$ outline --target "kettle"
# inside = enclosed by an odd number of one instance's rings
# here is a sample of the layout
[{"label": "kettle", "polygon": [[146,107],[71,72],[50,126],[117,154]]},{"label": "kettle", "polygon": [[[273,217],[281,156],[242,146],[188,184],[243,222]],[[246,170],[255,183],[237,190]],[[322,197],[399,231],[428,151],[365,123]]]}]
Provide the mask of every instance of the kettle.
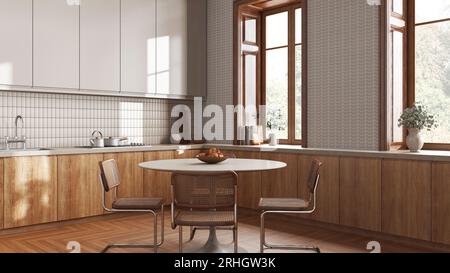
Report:
[{"label": "kettle", "polygon": [[92,138],[90,140],[91,146],[94,148],[101,148],[105,147],[105,145],[103,135],[100,131],[96,130],[92,133]]}]

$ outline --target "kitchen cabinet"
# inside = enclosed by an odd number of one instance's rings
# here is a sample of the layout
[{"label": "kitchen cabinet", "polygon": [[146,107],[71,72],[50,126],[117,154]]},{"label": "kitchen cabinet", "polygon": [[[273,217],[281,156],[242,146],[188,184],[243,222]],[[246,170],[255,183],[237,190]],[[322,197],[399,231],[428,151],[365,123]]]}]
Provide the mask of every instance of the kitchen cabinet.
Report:
[{"label": "kitchen cabinet", "polygon": [[[149,197],[159,197],[164,199],[165,204],[171,204],[171,179],[172,173],[168,172],[164,172],[148,170],[144,170],[144,196]],[[159,160],[165,160],[174,159],[175,155],[174,151],[163,151],[159,152],[150,152],[144,153],[144,162]]]},{"label": "kitchen cabinet", "polygon": [[432,241],[438,243],[450,244],[450,182],[450,163],[440,163],[436,162],[432,164]]},{"label": "kitchen cabinet", "polygon": [[143,197],[143,170],[138,165],[144,161],[144,157],[142,152],[130,152],[128,153],[124,153],[104,154],[104,160],[114,159],[117,163],[120,174],[120,178],[121,184],[118,191],[118,197]]},{"label": "kitchen cabinet", "polygon": [[99,178],[99,164],[103,159],[103,154],[95,154],[91,155],[84,155],[62,156],[58,157],[58,221],[94,216],[103,214],[103,209],[101,204],[103,190]]},{"label": "kitchen cabinet", "polygon": [[309,191],[307,187],[308,178],[313,160],[320,160],[323,164],[320,170],[320,178],[317,190],[316,211],[310,215],[304,215],[303,217],[323,222],[339,224],[339,157],[323,156],[308,156],[300,155],[298,162],[298,169],[299,175],[298,184],[298,196],[303,199],[308,200],[309,196]]},{"label": "kitchen cabinet", "polygon": [[156,65],[157,94],[183,96],[188,95],[187,84],[187,39],[188,35],[187,28],[187,4],[188,0],[157,0],[157,11],[156,50],[157,54]]},{"label": "kitchen cabinet", "polygon": [[32,86],[32,0],[0,0],[0,35],[1,39],[0,48],[0,85],[9,85]]},{"label": "kitchen cabinet", "polygon": [[340,209],[340,224],[342,225],[380,232],[381,230],[381,159],[351,158],[340,158],[340,199],[339,207]]},{"label": "kitchen cabinet", "polygon": [[298,189],[297,180],[297,174],[298,176],[297,167],[297,155],[293,154],[271,153],[261,153],[261,159],[266,160],[272,160],[284,162],[288,165],[286,168],[277,170],[262,172],[261,193],[262,197],[273,198],[297,198]]},{"label": "kitchen cabinet", "polygon": [[91,0],[87,1],[82,1],[80,7],[80,89],[86,90],[115,91],[120,92],[120,0]]},{"label": "kitchen cabinet", "polygon": [[[238,173],[238,203],[239,207],[251,209],[258,209],[259,202],[262,195],[261,192],[261,188],[262,172],[244,172],[242,173]],[[233,151],[237,158],[254,159],[260,159],[260,152],[255,152]]]},{"label": "kitchen cabinet", "polygon": [[3,229],[4,225],[4,192],[3,173],[3,159],[0,159],[0,230]]},{"label": "kitchen cabinet", "polygon": [[382,232],[406,237],[431,241],[431,217],[432,213],[431,206],[431,162],[427,162],[406,160],[382,160]]},{"label": "kitchen cabinet", "polygon": [[156,94],[156,39],[156,0],[125,0],[121,2],[121,92],[134,93],[143,95]]},{"label": "kitchen cabinet", "polygon": [[39,156],[37,157],[17,157],[4,159],[4,228],[10,228],[45,223],[57,221],[57,158],[54,156]]},{"label": "kitchen cabinet", "polygon": [[67,0],[40,0],[33,3],[33,62],[34,86],[39,87],[65,88],[74,89],[79,89],[79,44],[80,40],[79,31],[79,5],[69,5]]}]

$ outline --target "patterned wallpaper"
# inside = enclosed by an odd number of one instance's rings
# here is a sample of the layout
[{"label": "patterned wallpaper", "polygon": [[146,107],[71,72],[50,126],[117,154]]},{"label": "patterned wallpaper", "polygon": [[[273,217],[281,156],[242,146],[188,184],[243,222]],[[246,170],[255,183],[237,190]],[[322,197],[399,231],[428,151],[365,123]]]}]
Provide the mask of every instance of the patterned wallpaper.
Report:
[{"label": "patterned wallpaper", "polygon": [[379,92],[380,88],[379,75],[379,8],[375,6],[369,6],[365,0],[314,0],[308,2],[308,143],[311,148],[357,149],[372,150],[378,150],[379,136]]},{"label": "patterned wallpaper", "polygon": [[[207,57],[207,104],[214,104],[222,106],[224,112],[225,106],[233,104],[233,18],[233,0],[207,0],[207,7]],[[233,128],[226,128],[226,130],[233,130]],[[220,142],[227,143],[225,140]]]},{"label": "patterned wallpaper", "polygon": [[[366,0],[308,0],[308,133],[308,139],[310,148],[347,149],[378,150],[379,90],[379,8],[375,6],[369,6]],[[214,103],[222,105],[232,102],[232,16],[233,0],[208,0],[208,103]]]}]

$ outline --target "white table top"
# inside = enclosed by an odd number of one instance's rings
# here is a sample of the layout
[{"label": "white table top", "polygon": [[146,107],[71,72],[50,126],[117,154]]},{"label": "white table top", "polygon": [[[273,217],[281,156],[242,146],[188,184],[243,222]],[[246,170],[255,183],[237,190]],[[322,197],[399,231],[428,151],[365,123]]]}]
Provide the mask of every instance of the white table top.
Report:
[{"label": "white table top", "polygon": [[231,171],[240,172],[263,171],[280,169],[284,168],[288,165],[283,162],[266,160],[246,159],[227,159],[226,161],[216,164],[212,164],[212,165],[204,163],[197,159],[178,159],[174,160],[163,160],[146,162],[139,164],[139,167],[150,170],[173,172],[224,172]]}]

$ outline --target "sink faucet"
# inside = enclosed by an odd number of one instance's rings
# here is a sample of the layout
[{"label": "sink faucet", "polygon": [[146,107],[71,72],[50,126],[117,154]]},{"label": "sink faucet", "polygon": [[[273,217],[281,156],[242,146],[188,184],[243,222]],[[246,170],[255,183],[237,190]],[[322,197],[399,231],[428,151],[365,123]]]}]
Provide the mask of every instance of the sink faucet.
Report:
[{"label": "sink faucet", "polygon": [[26,137],[24,136],[19,137],[18,134],[18,126],[19,120],[21,123],[21,127],[23,130],[24,126],[24,120],[22,116],[20,115],[18,115],[15,119],[15,134],[14,138],[6,137],[5,136],[6,148],[8,151],[10,147],[8,145],[16,143],[14,144],[22,143],[23,145],[23,149],[26,149]]}]

